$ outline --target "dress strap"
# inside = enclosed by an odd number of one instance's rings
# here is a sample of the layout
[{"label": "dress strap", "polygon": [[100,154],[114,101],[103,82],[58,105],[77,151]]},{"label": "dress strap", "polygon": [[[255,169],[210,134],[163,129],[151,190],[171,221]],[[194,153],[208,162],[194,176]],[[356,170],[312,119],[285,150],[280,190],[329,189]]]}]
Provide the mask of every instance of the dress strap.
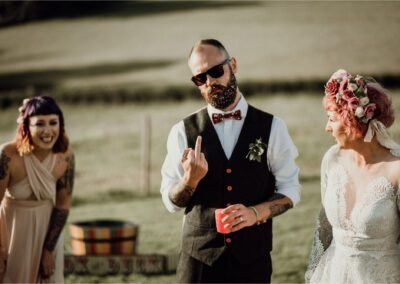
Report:
[{"label": "dress strap", "polygon": [[52,170],[55,164],[55,155],[51,152],[42,163],[33,153],[23,156],[28,178],[29,183],[35,196],[37,200],[44,200],[51,199],[55,205],[55,192],[56,178],[52,174]]}]

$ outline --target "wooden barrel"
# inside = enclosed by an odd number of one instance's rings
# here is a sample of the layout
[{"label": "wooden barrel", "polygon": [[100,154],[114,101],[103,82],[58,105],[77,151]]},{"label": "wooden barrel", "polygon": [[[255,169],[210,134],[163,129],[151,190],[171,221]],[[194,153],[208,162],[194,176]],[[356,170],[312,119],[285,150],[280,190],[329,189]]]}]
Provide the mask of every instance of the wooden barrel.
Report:
[{"label": "wooden barrel", "polygon": [[71,255],[134,255],[136,251],[138,232],[138,226],[135,224],[130,222],[114,220],[95,220],[93,221],[76,222],[69,225],[70,238],[72,249]]}]

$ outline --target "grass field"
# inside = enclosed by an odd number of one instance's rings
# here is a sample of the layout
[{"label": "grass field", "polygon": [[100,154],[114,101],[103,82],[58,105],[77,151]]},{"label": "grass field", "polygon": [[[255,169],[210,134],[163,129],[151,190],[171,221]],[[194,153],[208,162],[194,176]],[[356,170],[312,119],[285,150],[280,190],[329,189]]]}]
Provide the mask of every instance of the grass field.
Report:
[{"label": "grass field", "polygon": [[[76,156],[77,164],[77,174],[74,195],[74,206],[71,211],[70,222],[102,218],[112,218],[130,220],[140,224],[139,253],[178,253],[182,214],[170,214],[164,209],[158,194],[160,179],[160,168],[166,153],[165,145],[169,128],[186,115],[203,106],[201,99],[180,102],[159,104],[63,105],[67,127]],[[286,121],[291,135],[300,153],[298,160],[302,185],[302,200],[296,208],[277,218],[274,224],[274,243],[273,260],[274,266],[273,283],[302,282],[312,237],[315,220],[319,205],[319,168],[322,155],[333,143],[333,139],[324,132],[326,117],[322,109],[320,96],[303,94],[288,95],[282,94],[268,97],[261,95],[247,98],[249,102],[260,109],[274,113]],[[151,115],[153,128],[152,143],[152,196],[144,198],[140,196],[139,180],[139,152],[140,123],[145,115]],[[155,283],[174,282],[174,275],[148,276],[134,274],[128,277],[113,277],[105,278],[74,276],[68,277],[67,282],[132,282]],[[8,109],[0,112],[0,144],[14,137],[16,109]],[[392,99],[397,114],[400,110],[400,91],[394,91]],[[400,125],[397,121],[392,128],[392,133],[396,139],[400,141]],[[69,245],[66,241],[66,249],[69,250]]]},{"label": "grass field", "polygon": [[[171,214],[167,213],[158,197],[144,199],[136,198],[128,202],[115,202],[97,205],[95,210],[92,204],[75,207],[70,216],[70,221],[87,220],[98,218],[113,218],[127,220],[140,224],[139,247],[139,253],[150,253],[173,254],[179,252],[182,222],[182,213]],[[272,255],[274,270],[272,279],[274,283],[293,283],[304,282],[303,277],[311,244],[316,217],[319,207],[319,181],[302,183],[302,202],[294,209],[279,217],[274,220],[274,247]],[[106,277],[88,276],[80,276],[72,275],[67,278],[68,283],[83,283],[92,282],[101,283],[106,282],[110,283],[117,282],[154,283],[175,283],[175,274],[149,276],[138,274],[133,274],[127,277],[115,276]]]},{"label": "grass field", "polygon": [[135,3],[131,1],[110,6],[108,10],[89,16],[46,20],[0,29],[0,86],[6,89],[13,88],[30,93],[33,87],[49,89],[53,91],[68,90],[71,95],[92,89],[92,93],[112,92],[119,89],[155,88],[169,86],[191,86],[186,59],[192,45],[201,38],[213,37],[221,40],[238,62],[239,71],[238,78],[241,82],[254,81],[285,81],[319,79],[325,80],[337,68],[345,68],[352,72],[379,75],[400,73],[400,55],[398,51],[400,37],[394,36],[400,29],[399,11],[400,1],[270,1],[152,1]]}]

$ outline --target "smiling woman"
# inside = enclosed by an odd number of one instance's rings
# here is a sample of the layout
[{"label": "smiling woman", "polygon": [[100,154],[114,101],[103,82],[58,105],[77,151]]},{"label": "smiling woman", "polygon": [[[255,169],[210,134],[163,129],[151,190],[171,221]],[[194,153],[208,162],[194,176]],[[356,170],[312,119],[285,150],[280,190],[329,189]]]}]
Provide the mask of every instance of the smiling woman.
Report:
[{"label": "smiling woman", "polygon": [[54,152],[66,152],[68,145],[68,139],[65,133],[63,113],[54,100],[50,97],[43,96],[30,99],[25,99],[22,106],[19,109],[20,112],[17,120],[18,124],[18,132],[16,140],[17,149],[20,155],[28,154],[34,150],[35,141],[37,143],[36,152],[43,150],[47,151],[52,148]]},{"label": "smiling woman", "polygon": [[61,110],[51,97],[42,96],[24,100],[19,110],[17,136],[15,140],[4,144],[0,146],[0,282],[23,283],[36,283],[46,279],[52,282],[63,282],[63,241],[59,237],[64,226],[68,215],[70,206],[74,179],[74,156],[68,142],[64,127],[64,118]]},{"label": "smiling woman", "polygon": [[31,117],[30,121],[29,130],[31,134],[32,144],[40,145],[39,147],[43,149],[51,150],[59,136],[59,120],[57,115],[50,115],[44,116],[40,115],[40,116]]}]

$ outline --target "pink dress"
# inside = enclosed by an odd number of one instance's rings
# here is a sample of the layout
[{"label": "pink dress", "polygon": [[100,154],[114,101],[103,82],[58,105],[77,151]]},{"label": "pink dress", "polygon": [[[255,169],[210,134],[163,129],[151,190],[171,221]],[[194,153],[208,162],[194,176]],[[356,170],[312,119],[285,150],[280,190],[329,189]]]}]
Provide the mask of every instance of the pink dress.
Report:
[{"label": "pink dress", "polygon": [[25,166],[27,173],[27,177],[18,183],[7,189],[3,200],[0,207],[0,242],[7,255],[7,265],[3,282],[8,283],[37,283],[41,282],[64,283],[63,268],[63,239],[61,235],[54,251],[56,261],[55,272],[50,279],[40,279],[39,273],[41,256],[44,243],[48,228],[52,210],[55,204],[56,190],[56,178],[51,174],[56,161],[56,155],[52,153],[41,163],[33,154],[23,156]]}]

